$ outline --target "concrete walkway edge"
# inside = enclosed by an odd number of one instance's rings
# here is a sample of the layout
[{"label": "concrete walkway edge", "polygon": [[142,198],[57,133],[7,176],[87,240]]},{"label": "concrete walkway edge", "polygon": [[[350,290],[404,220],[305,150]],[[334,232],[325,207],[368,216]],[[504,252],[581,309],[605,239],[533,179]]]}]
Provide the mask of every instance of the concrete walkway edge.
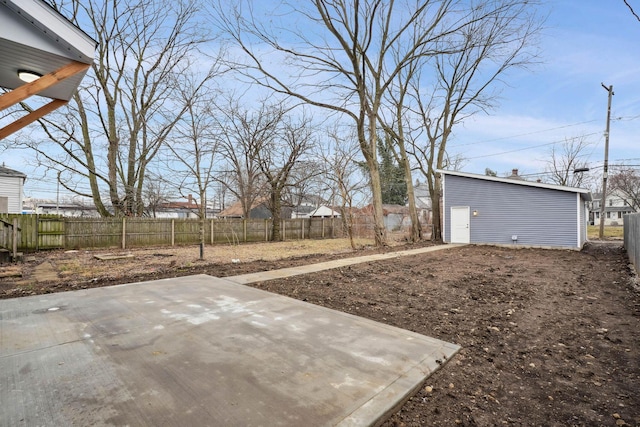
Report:
[{"label": "concrete walkway edge", "polygon": [[396,258],[405,256],[409,256],[443,250],[458,248],[467,245],[463,244],[448,244],[398,251],[357,257],[341,259],[308,265],[261,272],[227,277],[224,279],[234,283],[241,284],[246,284],[266,281],[322,271],[362,263]]}]

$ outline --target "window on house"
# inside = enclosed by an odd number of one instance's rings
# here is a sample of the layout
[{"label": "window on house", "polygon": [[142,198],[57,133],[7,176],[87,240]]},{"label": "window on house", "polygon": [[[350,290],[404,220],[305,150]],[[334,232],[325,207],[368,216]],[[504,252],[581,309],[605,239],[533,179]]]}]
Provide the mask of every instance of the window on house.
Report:
[{"label": "window on house", "polygon": [[599,219],[599,212],[595,212],[595,219]]},{"label": "window on house", "polygon": [[609,206],[613,206],[613,199],[610,199],[609,202]]},{"label": "window on house", "polygon": [[610,216],[611,212],[606,212],[606,218],[608,218],[608,220],[611,216],[611,214]]},{"label": "window on house", "polygon": [[618,217],[619,219],[622,218],[622,212],[618,212]]}]

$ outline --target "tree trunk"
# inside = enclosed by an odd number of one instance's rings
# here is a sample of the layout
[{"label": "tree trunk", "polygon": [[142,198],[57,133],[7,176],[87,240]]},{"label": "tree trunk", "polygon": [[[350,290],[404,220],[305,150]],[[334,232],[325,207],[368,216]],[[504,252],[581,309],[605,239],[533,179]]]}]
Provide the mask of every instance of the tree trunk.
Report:
[{"label": "tree trunk", "polygon": [[349,239],[350,245],[353,250],[357,249],[355,243],[353,232],[353,216],[351,212],[351,208],[347,209],[347,206],[342,206],[339,208],[342,220],[342,226],[347,235]]},{"label": "tree trunk", "polygon": [[407,193],[409,209],[409,213],[411,221],[411,227],[409,237],[410,242],[416,242],[422,239],[422,232],[416,205],[415,196],[410,164],[407,158],[407,154],[405,148],[404,142],[401,138],[398,142],[398,144],[400,151],[400,159],[403,168],[406,186],[407,186]]},{"label": "tree trunk", "polygon": [[205,236],[206,222],[206,191],[201,189],[200,196],[199,214],[200,222],[200,227],[199,231],[200,237],[200,260],[204,259]]},{"label": "tree trunk", "polygon": [[[382,247],[387,245],[387,237],[384,219],[381,184],[379,169],[377,158],[377,131],[376,127],[377,117],[375,110],[369,113],[368,132],[368,140],[364,135],[364,121],[362,115],[360,119],[359,128],[362,149],[369,170],[370,178],[370,185],[372,193],[372,200],[374,227],[374,239],[376,247]],[[362,101],[365,106],[367,101]],[[363,107],[362,111],[367,109]]]},{"label": "tree trunk", "polygon": [[[418,214],[415,199],[414,189],[411,176],[409,175],[405,177],[407,185],[407,193],[409,208],[409,213],[411,221],[411,227],[409,237],[410,242],[416,242],[422,240],[422,230],[421,225]],[[405,168],[405,173],[407,173],[407,169],[411,169],[406,167]]]},{"label": "tree trunk", "polygon": [[378,171],[377,164],[373,165],[375,171],[371,168],[371,187],[373,199],[372,201],[374,225],[374,238],[376,247],[382,247],[387,245],[387,240],[386,229],[384,223],[384,216],[382,204],[381,187],[380,177]]},{"label": "tree trunk", "polygon": [[74,95],[74,100],[77,105],[80,118],[83,146],[82,144],[83,152],[85,153],[89,183],[91,191],[92,199],[100,216],[103,217],[109,217],[111,214],[102,201],[101,195],[96,173],[97,170],[93,153],[93,147],[91,137],[89,130],[89,125],[83,101],[77,91]]},{"label": "tree trunk", "polygon": [[280,225],[281,219],[281,207],[280,192],[272,192],[271,196],[272,216],[272,232],[271,241],[281,241],[281,229]]},{"label": "tree trunk", "polygon": [[120,199],[118,194],[117,159],[117,154],[119,150],[119,139],[117,133],[115,113],[114,108],[108,108],[108,148],[107,159],[109,188],[109,194],[115,217],[124,215]]}]

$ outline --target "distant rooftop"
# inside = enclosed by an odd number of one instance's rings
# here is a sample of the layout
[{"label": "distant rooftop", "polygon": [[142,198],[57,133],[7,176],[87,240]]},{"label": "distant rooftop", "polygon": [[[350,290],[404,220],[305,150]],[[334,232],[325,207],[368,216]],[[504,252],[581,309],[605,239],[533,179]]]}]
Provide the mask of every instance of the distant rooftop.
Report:
[{"label": "distant rooftop", "polygon": [[27,178],[27,175],[21,172],[1,166],[0,167],[0,176],[9,177],[21,177],[25,179]]}]

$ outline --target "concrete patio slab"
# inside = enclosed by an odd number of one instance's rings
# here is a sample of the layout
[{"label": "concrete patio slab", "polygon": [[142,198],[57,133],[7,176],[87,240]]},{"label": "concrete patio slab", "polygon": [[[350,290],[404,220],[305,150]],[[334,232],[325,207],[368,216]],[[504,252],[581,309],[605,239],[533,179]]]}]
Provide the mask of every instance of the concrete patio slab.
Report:
[{"label": "concrete patio slab", "polygon": [[0,301],[0,419],[2,425],[82,425],[315,426],[330,425],[353,426],[375,425],[389,415],[436,370],[459,350],[458,346],[401,329],[205,275],[194,276]]}]

